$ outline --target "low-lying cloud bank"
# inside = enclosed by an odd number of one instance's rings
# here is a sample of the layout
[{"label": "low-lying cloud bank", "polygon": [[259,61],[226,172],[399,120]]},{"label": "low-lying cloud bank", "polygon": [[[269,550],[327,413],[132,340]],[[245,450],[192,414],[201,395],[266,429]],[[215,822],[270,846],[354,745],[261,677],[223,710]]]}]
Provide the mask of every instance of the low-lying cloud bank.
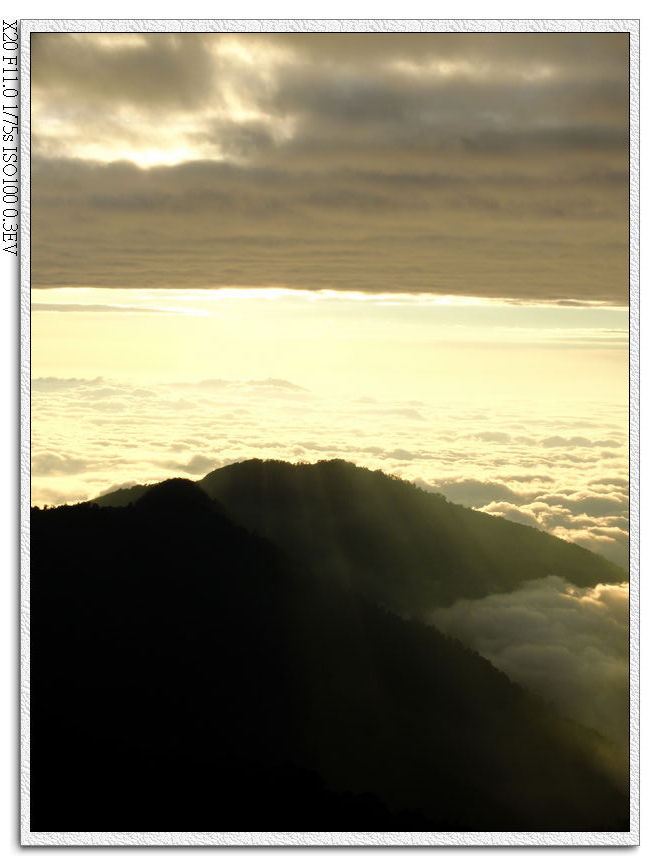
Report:
[{"label": "low-lying cloud bank", "polygon": [[[587,486],[579,490],[568,488],[558,488],[552,475],[540,474],[510,478],[505,482],[482,481],[474,478],[463,478],[431,483],[418,479],[419,485],[431,492],[440,493],[451,501],[551,533],[567,541],[579,544],[625,567],[629,567],[629,486],[625,477],[591,477]],[[543,450],[544,442],[530,442]],[[619,438],[615,446],[622,446]]]},{"label": "low-lying cloud bank", "polygon": [[[628,522],[629,510],[627,438],[619,407],[600,406],[600,417],[556,416],[550,421],[541,408],[535,413],[525,410],[525,442],[518,433],[523,417],[507,405],[471,410],[433,400],[370,399],[367,395],[328,397],[287,379],[210,379],[180,382],[136,383],[108,378],[47,378],[35,379],[32,386],[32,503],[52,505],[92,498],[114,486],[155,482],[176,475],[197,479],[218,466],[251,458],[271,458],[296,462],[340,458],[405,478],[456,503],[527,524],[585,546],[626,567],[628,560]],[[587,445],[553,448],[552,456],[543,444],[551,422],[569,441],[580,429],[589,430],[589,442],[598,442],[605,437],[622,445],[612,450]]]},{"label": "low-lying cloud bank", "polygon": [[429,618],[442,631],[453,636],[485,657],[515,681],[527,687],[555,705],[561,713],[595,729],[614,744],[619,755],[619,772],[625,765],[629,739],[629,584],[598,585],[594,588],[578,588],[559,576],[549,576],[542,580],[531,581],[518,590],[508,594],[495,594],[479,600],[462,600],[448,608],[431,611]]}]

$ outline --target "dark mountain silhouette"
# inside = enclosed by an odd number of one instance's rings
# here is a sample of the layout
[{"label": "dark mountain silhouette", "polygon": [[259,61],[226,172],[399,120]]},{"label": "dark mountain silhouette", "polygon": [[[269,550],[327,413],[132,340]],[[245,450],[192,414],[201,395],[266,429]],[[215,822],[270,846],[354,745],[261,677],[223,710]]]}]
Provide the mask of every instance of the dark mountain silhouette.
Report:
[{"label": "dark mountain silhouette", "polygon": [[600,771],[597,754],[604,742],[593,732],[559,717],[476,654],[423,623],[404,620],[362,598],[353,586],[306,570],[274,544],[234,524],[224,503],[215,502],[197,484],[176,479],[148,489],[136,501],[118,508],[89,504],[32,511],[31,536],[30,822],[32,831],[591,831],[628,829],[628,798]]},{"label": "dark mountain silhouette", "polygon": [[[473,598],[515,589],[525,581],[556,574],[582,587],[628,579],[623,569],[592,552],[535,529],[450,503],[440,495],[425,492],[413,484],[339,460],[297,465],[276,461],[253,460],[221,468],[207,475],[198,485],[222,504],[233,521],[289,550],[301,566],[359,591],[372,600],[404,615],[419,616],[437,606],[449,605],[460,598]],[[101,505],[123,505],[140,497],[147,487],[116,491],[96,500]]]}]

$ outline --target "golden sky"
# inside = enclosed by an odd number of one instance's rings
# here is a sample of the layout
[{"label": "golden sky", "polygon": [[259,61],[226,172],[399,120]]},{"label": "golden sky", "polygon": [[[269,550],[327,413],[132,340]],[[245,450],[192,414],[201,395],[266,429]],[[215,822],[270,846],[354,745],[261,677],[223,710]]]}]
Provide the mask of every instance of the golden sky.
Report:
[{"label": "golden sky", "polygon": [[628,512],[628,219],[629,57],[627,33],[41,34],[32,35],[32,469],[34,504],[80,500],[126,482],[149,482],[176,474],[197,478],[218,465],[253,456],[296,460],[340,457],[398,474],[470,505],[542,528],[625,562]]}]

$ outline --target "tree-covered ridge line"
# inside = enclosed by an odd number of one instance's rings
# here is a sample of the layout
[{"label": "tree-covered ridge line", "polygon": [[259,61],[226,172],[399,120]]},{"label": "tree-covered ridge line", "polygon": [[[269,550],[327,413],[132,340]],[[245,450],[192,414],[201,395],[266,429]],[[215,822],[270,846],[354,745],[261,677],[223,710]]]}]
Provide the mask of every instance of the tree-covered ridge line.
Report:
[{"label": "tree-covered ridge line", "polygon": [[[251,460],[215,470],[196,483],[221,505],[234,522],[269,539],[299,559],[301,565],[333,579],[351,582],[366,596],[404,614],[417,616],[433,607],[446,606],[459,599],[483,597],[496,592],[509,592],[530,580],[556,574],[582,587],[628,579],[623,569],[594,553],[541,531],[448,502],[443,496],[423,490],[410,482],[338,460],[296,465],[272,460]],[[94,500],[102,506],[123,506],[140,498],[150,487],[140,486],[113,492]]]}]

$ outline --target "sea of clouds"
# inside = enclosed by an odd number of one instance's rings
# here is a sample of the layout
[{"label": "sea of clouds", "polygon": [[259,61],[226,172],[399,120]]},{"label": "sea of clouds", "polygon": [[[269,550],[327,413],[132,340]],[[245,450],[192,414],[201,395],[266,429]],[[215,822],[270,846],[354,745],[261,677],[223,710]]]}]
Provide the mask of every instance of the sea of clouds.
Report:
[{"label": "sea of clouds", "polygon": [[621,785],[627,784],[629,764],[630,716],[629,615],[629,583],[578,588],[563,578],[551,575],[543,579],[530,581],[511,593],[495,594],[476,600],[460,600],[448,608],[433,610],[427,619],[444,632],[455,637],[490,661],[515,681],[550,703],[564,716],[584,724],[600,733],[603,739],[600,756],[604,766]]},{"label": "sea of clouds", "polygon": [[137,383],[100,377],[92,379],[45,377],[32,381],[32,504],[43,506],[90,499],[109,489],[181,476],[197,479],[219,466],[255,457],[311,462],[338,457],[408,479],[457,503],[539,528],[580,544],[624,566],[628,560],[629,497],[628,436],[625,413],[617,405],[567,406],[564,412],[549,418],[542,406],[511,401],[479,407],[458,403],[435,404],[420,400],[382,400],[362,394],[334,398],[321,396],[292,381],[277,379]]}]

